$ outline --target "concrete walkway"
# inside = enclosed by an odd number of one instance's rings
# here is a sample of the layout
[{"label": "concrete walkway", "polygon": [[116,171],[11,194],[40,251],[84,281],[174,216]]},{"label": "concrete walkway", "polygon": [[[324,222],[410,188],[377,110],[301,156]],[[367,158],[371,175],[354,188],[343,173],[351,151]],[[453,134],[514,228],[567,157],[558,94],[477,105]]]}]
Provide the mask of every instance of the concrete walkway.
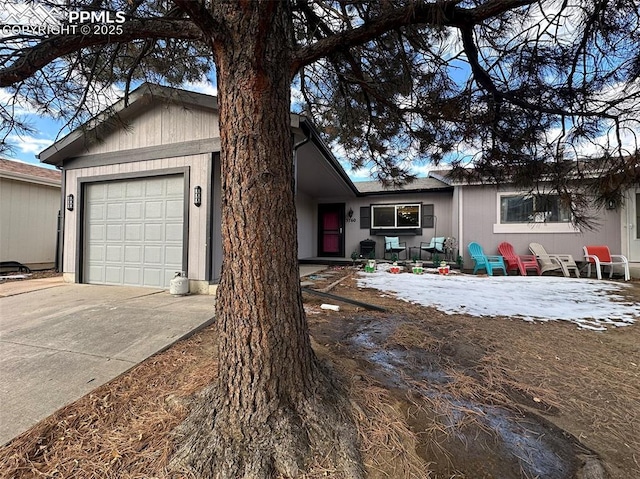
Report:
[{"label": "concrete walkway", "polygon": [[168,292],[153,289],[64,283],[58,278],[0,283],[0,444],[4,444],[53,412],[121,374],[153,354],[164,349],[194,330],[212,321],[214,314],[214,298],[210,296],[197,296],[173,297]]}]

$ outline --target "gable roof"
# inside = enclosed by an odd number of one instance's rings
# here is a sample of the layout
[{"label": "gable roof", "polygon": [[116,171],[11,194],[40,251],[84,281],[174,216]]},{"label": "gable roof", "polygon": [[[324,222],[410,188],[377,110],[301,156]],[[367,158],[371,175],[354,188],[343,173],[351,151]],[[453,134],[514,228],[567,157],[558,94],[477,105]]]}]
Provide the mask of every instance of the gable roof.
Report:
[{"label": "gable roof", "polygon": [[0,159],[0,177],[5,178],[33,183],[42,184],[50,186],[61,186],[61,175],[60,171],[25,163],[18,161],[14,161],[6,159]]}]

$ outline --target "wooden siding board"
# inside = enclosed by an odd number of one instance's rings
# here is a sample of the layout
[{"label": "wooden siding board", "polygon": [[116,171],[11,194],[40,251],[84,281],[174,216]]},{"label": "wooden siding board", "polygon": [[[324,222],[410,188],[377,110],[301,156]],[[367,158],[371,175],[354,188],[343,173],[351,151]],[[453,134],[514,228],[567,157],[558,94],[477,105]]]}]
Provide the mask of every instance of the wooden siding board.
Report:
[{"label": "wooden siding board", "polygon": [[104,154],[154,146],[167,145],[188,140],[200,140],[217,138],[218,122],[217,112],[193,107],[188,108],[175,104],[156,104],[130,120],[124,127],[120,127],[109,133],[99,140],[86,146],[83,155]]}]

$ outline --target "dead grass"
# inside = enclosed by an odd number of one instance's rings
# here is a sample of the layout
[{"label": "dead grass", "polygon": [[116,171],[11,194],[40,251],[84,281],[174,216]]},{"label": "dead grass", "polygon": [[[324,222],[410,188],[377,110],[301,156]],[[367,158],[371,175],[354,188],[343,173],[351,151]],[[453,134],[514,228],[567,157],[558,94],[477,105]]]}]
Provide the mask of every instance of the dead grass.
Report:
[{"label": "dead grass", "polygon": [[167,477],[166,467],[172,451],[171,432],[186,416],[189,397],[212,380],[216,373],[217,365],[210,342],[214,341],[213,331],[209,330],[179,344],[167,351],[152,358],[111,382],[98,388],[92,393],[58,411],[15,439],[10,445],[0,450],[0,477],[16,479],[39,477],[80,478],[118,478]]}]

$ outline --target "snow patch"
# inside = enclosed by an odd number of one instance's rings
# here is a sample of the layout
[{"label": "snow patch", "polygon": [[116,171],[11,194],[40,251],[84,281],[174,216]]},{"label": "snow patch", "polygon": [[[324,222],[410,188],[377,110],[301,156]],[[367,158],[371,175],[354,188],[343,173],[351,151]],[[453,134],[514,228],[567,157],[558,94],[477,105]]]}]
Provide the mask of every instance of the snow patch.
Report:
[{"label": "snow patch", "polygon": [[384,271],[373,273],[360,273],[358,280],[359,287],[376,289],[393,294],[399,299],[426,306],[432,306],[447,314],[466,314],[479,317],[486,316],[516,317],[526,321],[541,321],[560,320],[573,322],[582,329],[604,331],[609,326],[617,327],[630,325],[640,318],[640,305],[626,300],[619,292],[631,285],[607,281],[559,277],[529,276],[474,276],[465,274],[443,275],[390,274]]}]

